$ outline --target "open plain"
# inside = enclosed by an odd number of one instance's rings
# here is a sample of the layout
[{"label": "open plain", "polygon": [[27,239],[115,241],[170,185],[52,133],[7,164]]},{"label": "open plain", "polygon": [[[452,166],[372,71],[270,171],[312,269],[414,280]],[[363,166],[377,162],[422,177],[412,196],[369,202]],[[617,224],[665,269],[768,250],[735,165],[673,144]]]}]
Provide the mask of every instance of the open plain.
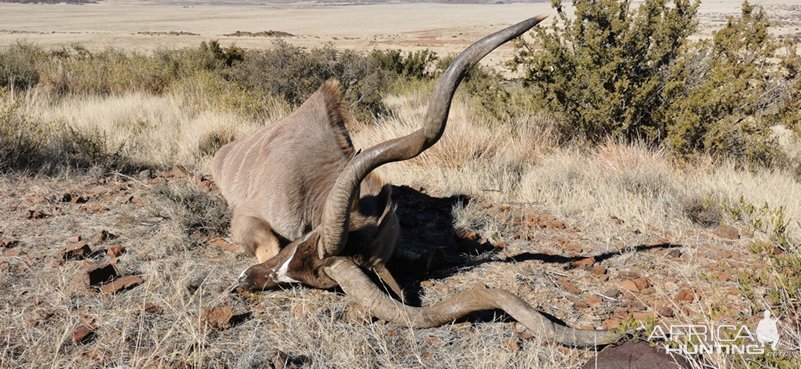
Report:
[{"label": "open plain", "polygon": [[[253,293],[231,291],[239,273],[255,262],[229,241],[229,210],[210,176],[210,161],[221,137],[240,138],[291,113],[292,103],[273,103],[256,114],[242,113],[239,91],[204,91],[206,80],[181,80],[160,92],[132,88],[101,93],[62,93],[35,86],[1,89],[0,120],[35,138],[45,137],[30,155],[84,155],[94,159],[0,172],[0,368],[577,368],[592,360],[596,352],[550,344],[500,311],[485,312],[438,328],[410,329],[371,318],[340,292],[289,286],[282,290]],[[393,187],[401,229],[399,246],[389,266],[415,304],[429,305],[479,284],[511,291],[541,311],[569,325],[589,329],[638,329],[644,339],[655,324],[730,324],[754,329],[767,308],[779,317],[781,358],[720,355],[687,356],[689,368],[793,367],[801,344],[800,301],[786,298],[798,285],[771,286],[765,281],[799,281],[783,271],[797,261],[801,231],[801,165],[801,142],[793,131],[775,126],[776,141],[790,164],[784,167],[748,167],[702,154],[679,165],[664,147],[611,140],[590,147],[580,140],[564,142],[554,131],[554,117],[540,109],[501,120],[485,115],[472,96],[463,91],[456,96],[443,139],[418,159],[385,165],[378,171]],[[112,48],[149,54],[162,50],[196,47],[209,39],[250,49],[270,49],[276,37],[306,49],[330,43],[339,50],[430,49],[441,55],[458,52],[478,38],[531,15],[556,13],[548,3],[476,4],[302,4],[103,1],[85,5],[0,3],[0,49],[29,42],[49,51],[78,44],[92,52]],[[347,122],[356,148],[364,148],[418,129],[430,98],[433,81],[404,83],[381,97],[387,112]],[[772,34],[798,43],[801,36],[801,6],[788,0],[756,1],[773,20]],[[739,0],[702,1],[697,37],[707,37],[741,11]],[[517,52],[508,44],[482,62],[499,70]],[[13,141],[0,130],[0,144]],[[86,69],[97,67],[89,57]]]}]

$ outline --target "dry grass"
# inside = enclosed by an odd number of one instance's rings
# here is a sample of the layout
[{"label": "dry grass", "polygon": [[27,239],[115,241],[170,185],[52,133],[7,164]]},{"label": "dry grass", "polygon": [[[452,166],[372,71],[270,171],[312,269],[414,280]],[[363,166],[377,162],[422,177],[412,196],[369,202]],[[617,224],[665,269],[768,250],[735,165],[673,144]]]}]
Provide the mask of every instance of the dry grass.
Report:
[{"label": "dry grass", "polygon": [[[110,173],[65,170],[53,177],[13,174],[0,175],[0,235],[24,241],[23,255],[0,257],[0,327],[0,361],[3,367],[168,367],[172,366],[253,368],[269,366],[270,350],[281,350],[306,367],[472,367],[481,368],[576,367],[593,353],[553,346],[536,339],[522,340],[503,316],[437,328],[412,330],[381,322],[368,323],[352,318],[347,298],[331,292],[300,288],[242,296],[228,293],[235,276],[253,261],[209,245],[209,238],[226,235],[227,210],[220,196],[187,179],[142,178]],[[749,305],[736,294],[737,282],[708,279],[711,267],[719,265],[720,250],[731,253],[732,268],[748,265],[748,238],[725,243],[691,221],[686,208],[704,197],[732,203],[741,196],[751,203],[784,206],[790,219],[801,219],[801,185],[796,174],[780,170],[745,171],[727,163],[700,162],[682,169],[676,168],[664,152],[637,145],[610,143],[593,149],[555,146],[547,117],[533,115],[505,124],[477,119],[463,96],[456,100],[445,135],[438,144],[419,158],[379,169],[394,184],[422,185],[429,196],[468,194],[474,200],[453,208],[454,225],[476,230],[489,242],[509,244],[501,251],[469,256],[469,267],[427,277],[422,303],[438,301],[478,282],[513,291],[545,311],[573,325],[599,327],[622,306],[639,306],[662,321],[696,322],[721,304],[734,310]],[[118,152],[136,162],[151,167],[185,166],[201,174],[208,173],[209,136],[241,137],[265,124],[210,106],[189,105],[179,94],[160,96],[137,94],[103,97],[70,97],[55,101],[34,91],[22,99],[22,114],[81,133],[102,135],[106,151]],[[121,237],[113,241],[128,248],[117,266],[121,274],[142,274],[146,283],[125,293],[107,296],[90,290],[70,290],[69,282],[82,263],[52,264],[68,237],[80,234],[86,237],[104,228]],[[428,93],[412,91],[385,99],[394,113],[373,124],[354,124],[355,144],[362,147],[413,131],[423,116]],[[605,292],[632,271],[648,278],[655,289],[648,297],[624,292],[618,300],[605,300],[589,309],[576,306],[576,301]],[[598,263],[609,269],[609,281],[563,263],[513,258],[534,253],[574,257],[612,254]],[[206,328],[199,319],[203,308],[219,305],[233,306],[238,313],[251,312],[251,318],[224,331]],[[527,239],[516,236],[523,226],[514,218],[531,214],[552,214],[573,229],[526,228]],[[54,199],[63,192],[82,193],[110,210],[96,214]],[[82,318],[95,321],[97,337],[87,345],[72,345],[69,335]],[[666,242],[681,243],[682,259],[673,259],[660,252],[637,251],[634,246]],[[672,302],[679,288],[690,286],[702,297],[690,305]],[[570,294],[553,281],[566,275],[583,291],[578,297]],[[29,209],[41,209],[52,216],[38,221],[25,219]],[[655,312],[667,305],[677,312],[672,321]],[[145,303],[158,304],[164,311],[155,315],[142,310]],[[738,319],[760,315],[743,308],[732,315]],[[513,204],[511,213],[493,210],[499,204]],[[797,240],[801,232],[794,223],[789,232]],[[717,366],[731,365],[725,357],[714,360]],[[270,121],[286,112],[277,107]],[[789,140],[788,151],[799,149]]]}]

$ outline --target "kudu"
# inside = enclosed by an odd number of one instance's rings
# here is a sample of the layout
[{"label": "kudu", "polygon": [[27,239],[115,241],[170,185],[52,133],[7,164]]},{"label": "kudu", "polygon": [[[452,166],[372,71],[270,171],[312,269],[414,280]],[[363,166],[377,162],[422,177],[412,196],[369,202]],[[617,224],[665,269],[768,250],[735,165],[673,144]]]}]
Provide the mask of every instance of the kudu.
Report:
[{"label": "kudu", "polygon": [[260,263],[249,268],[240,276],[240,286],[249,289],[268,289],[295,282],[318,288],[332,288],[337,286],[376,317],[408,327],[429,327],[451,322],[478,310],[501,309],[533,331],[541,333],[548,339],[570,346],[596,346],[616,341],[618,336],[606,331],[578,330],[553,323],[517,296],[503,290],[475,288],[428,307],[408,306],[387,294],[366,275],[362,268],[375,268],[378,274],[400,298],[402,293],[383,265],[393,253],[399,233],[399,225],[391,198],[390,187],[371,171],[384,164],[414,158],[438,141],[444,131],[453,94],[467,71],[491,51],[535,26],[545,17],[540,16],[524,21],[483,38],[463,51],[443,73],[435,89],[421,129],[406,136],[384,142],[359,152],[355,150],[345,126],[348,117],[335,84],[327,82],[290,116],[245,138],[222,147],[214,158],[213,177],[233,210],[231,232],[236,242],[257,255]]}]

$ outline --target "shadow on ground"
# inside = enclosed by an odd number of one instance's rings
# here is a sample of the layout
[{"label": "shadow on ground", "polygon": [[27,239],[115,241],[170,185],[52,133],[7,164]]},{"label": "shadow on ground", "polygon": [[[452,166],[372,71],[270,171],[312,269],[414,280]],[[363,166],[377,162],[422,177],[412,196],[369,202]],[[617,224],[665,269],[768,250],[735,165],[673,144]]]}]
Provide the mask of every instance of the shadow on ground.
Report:
[{"label": "shadow on ground", "polygon": [[[495,246],[470,230],[455,229],[452,210],[456,206],[466,206],[473,200],[464,194],[447,197],[434,197],[407,186],[393,187],[393,198],[398,207],[397,212],[401,226],[401,234],[396,253],[388,267],[407,293],[408,303],[415,305],[420,305],[421,282],[433,277],[444,278],[489,262],[517,263],[527,261],[538,261],[543,263],[568,265],[576,261],[587,258],[594,258],[596,263],[630,252],[644,252],[656,249],[668,249],[682,247],[678,244],[665,243],[628,247],[622,250],[590,255],[568,256],[554,254],[526,252],[511,256],[498,257],[494,256],[501,248]],[[494,313],[481,315],[496,319]],[[557,322],[556,318],[548,317]]]}]

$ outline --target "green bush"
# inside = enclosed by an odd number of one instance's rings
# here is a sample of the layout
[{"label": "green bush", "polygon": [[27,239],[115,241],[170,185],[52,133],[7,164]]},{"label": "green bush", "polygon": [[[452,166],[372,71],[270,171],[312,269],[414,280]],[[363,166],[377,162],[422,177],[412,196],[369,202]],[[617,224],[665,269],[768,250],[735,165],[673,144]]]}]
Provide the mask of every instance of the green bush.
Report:
[{"label": "green bush", "polygon": [[375,60],[352,51],[338,51],[329,44],[321,48],[315,48],[307,51],[299,47],[293,46],[282,40],[278,40],[272,49],[260,51],[249,51],[243,62],[234,64],[228,73],[231,80],[250,90],[259,91],[267,95],[283,98],[291,105],[299,105],[325,81],[331,79],[339,79],[345,98],[370,113],[379,113],[385,110],[382,101],[382,97],[393,77],[391,73],[381,68]]},{"label": "green bush", "polygon": [[554,22],[550,29],[541,28],[536,31],[539,50],[530,42],[518,41],[518,53],[511,65],[525,71],[525,84],[532,88],[539,105],[553,112],[567,123],[564,134],[568,136],[579,134],[591,142],[599,142],[608,139],[644,140],[653,144],[665,144],[681,159],[700,152],[708,152],[720,157],[731,157],[764,164],[772,164],[778,155],[768,129],[771,125],[784,122],[793,110],[789,103],[801,84],[786,89],[784,94],[775,93],[780,82],[778,72],[781,68],[773,59],[777,44],[767,31],[769,23],[761,9],[744,2],[741,17],[730,19],[724,28],[714,33],[713,39],[691,42],[688,38],[696,29],[696,13],[698,5],[687,0],[647,0],[633,11],[629,1],[605,0],[574,0],[575,18],[569,18],[562,8],[561,0],[553,0],[561,23]]},{"label": "green bush", "polygon": [[404,54],[401,50],[395,49],[390,49],[386,50],[373,50],[368,56],[377,63],[378,68],[389,72],[393,72],[399,76],[408,79],[430,79],[436,74],[436,70],[433,69],[438,59],[437,54],[428,49],[411,52]]}]

